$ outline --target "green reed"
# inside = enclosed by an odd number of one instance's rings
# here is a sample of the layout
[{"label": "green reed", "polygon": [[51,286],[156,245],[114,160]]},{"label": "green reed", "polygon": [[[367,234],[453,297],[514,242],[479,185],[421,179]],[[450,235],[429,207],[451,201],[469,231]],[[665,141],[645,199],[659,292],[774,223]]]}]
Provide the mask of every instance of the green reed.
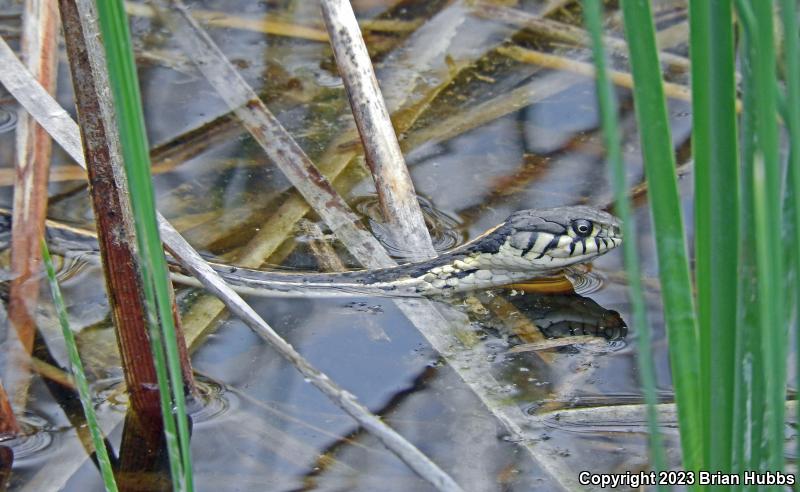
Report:
[{"label": "green reed", "polygon": [[[784,62],[786,91],[785,106],[787,110],[784,119],[787,126],[789,137],[789,171],[790,185],[788,189],[791,196],[791,217],[792,221],[790,229],[795,233],[789,242],[792,246],[787,263],[795,273],[794,283],[794,297],[788,300],[800,307],[800,289],[797,284],[797,273],[800,268],[800,40],[798,36],[797,5],[793,0],[780,0],[784,37]],[[800,365],[796,366],[796,379],[800,381]],[[795,319],[794,333],[800,333],[798,329],[798,320]],[[800,345],[795,345],[795,352],[800,354]],[[800,455],[800,439],[798,445],[798,455]],[[796,415],[797,420],[800,421],[800,415]]]},{"label": "green reed", "polygon": [[665,469],[666,460],[664,455],[663,442],[658,425],[656,406],[656,382],[651,343],[651,332],[646,313],[646,307],[639,266],[639,256],[636,238],[636,229],[631,208],[623,160],[618,120],[618,107],[616,94],[609,77],[602,39],[602,5],[600,0],[583,0],[585,22],[592,39],[593,57],[597,71],[596,86],[600,116],[615,199],[615,212],[622,222],[623,237],[627,239],[623,244],[624,265],[628,274],[629,294],[632,312],[633,324],[636,328],[637,344],[637,359],[639,374],[647,407],[647,419],[650,436],[650,451],[653,468],[658,471]]},{"label": "green reed", "polygon": [[731,211],[739,210],[738,190],[739,184],[736,103],[734,68],[735,63],[732,6],[730,1],[690,0],[690,51],[692,66],[692,109],[693,117],[692,150],[695,167],[695,273],[699,331],[702,398],[701,402],[703,429],[705,430],[703,459],[707,469],[731,472],[732,455],[736,340],[730,330],[735,325],[738,289],[739,233],[739,216]]},{"label": "green reed", "polygon": [[763,413],[749,415],[750,419],[763,419],[763,436],[758,436],[765,441],[763,460],[767,469],[782,470],[784,461],[784,412],[786,398],[787,314],[784,304],[786,289],[782,241],[783,214],[782,176],[779,152],[779,135],[777,105],[776,57],[774,48],[772,2],[752,1],[737,1],[738,13],[744,27],[743,36],[749,48],[742,55],[742,77],[747,81],[746,90],[753,93],[745,98],[744,111],[752,130],[742,136],[746,140],[751,139],[745,165],[747,174],[743,174],[743,188],[750,188],[753,201],[753,222],[750,234],[755,234],[755,254],[758,325],[748,327],[759,334],[763,371],[754,377],[763,377],[763,397],[757,402],[751,398],[749,405],[763,405]]},{"label": "green reed", "polygon": [[682,214],[675,167],[675,160],[663,89],[652,15],[649,0],[623,0],[622,5],[626,35],[630,51],[630,61],[634,84],[634,103],[649,189],[649,200],[653,221],[665,320],[670,348],[670,359],[679,419],[684,466],[688,471],[702,469],[701,445],[703,437],[700,372],[697,325]]},{"label": "green reed", "polygon": [[118,490],[115,480],[112,467],[106,447],[102,430],[97,420],[90,391],[78,350],[76,341],[68,320],[68,316],[56,276],[55,270],[46,244],[43,239],[41,243],[42,257],[49,283],[54,306],[57,313],[67,350],[71,373],[77,389],[86,420],[86,424],[89,430],[105,488],[109,492],[114,492]]},{"label": "green reed", "polygon": [[157,377],[173,486],[175,490],[193,490],[193,481],[189,440],[189,431],[181,369],[173,318],[168,272],[158,230],[151,177],[149,153],[138,81],[124,3],[120,0],[97,1],[99,21],[104,40],[110,83],[116,108],[117,120],[135,223],[149,333]]},{"label": "green reed", "polygon": [[[695,283],[691,281],[674,159],[650,4],[648,0],[621,0],[634,84],[634,99],[648,183],[672,373],[680,427],[684,469],[729,472],[783,470],[789,316],[800,295],[797,272],[800,261],[800,71],[800,45],[798,41],[797,8],[793,0],[781,0],[784,41],[785,96],[778,89],[772,1],[736,0],[736,15],[740,19],[741,117],[737,114],[733,0],[690,0],[690,41],[693,119],[692,148],[695,167],[694,205]],[[595,44],[595,59],[598,69],[598,94],[617,198],[624,186],[621,165],[614,165],[619,156],[613,94],[607,84],[599,30],[599,1],[585,0],[585,16]],[[630,279],[636,332],[647,336],[647,324],[638,316],[635,298],[640,275],[631,253],[626,250],[626,268]],[[788,186],[783,190],[778,101],[789,138]],[[629,215],[625,200],[618,200],[617,213]],[[648,358],[647,347],[639,346],[639,358]],[[626,247],[635,237],[626,232]],[[662,467],[653,451],[654,467]],[[646,399],[650,390],[643,378]]]}]

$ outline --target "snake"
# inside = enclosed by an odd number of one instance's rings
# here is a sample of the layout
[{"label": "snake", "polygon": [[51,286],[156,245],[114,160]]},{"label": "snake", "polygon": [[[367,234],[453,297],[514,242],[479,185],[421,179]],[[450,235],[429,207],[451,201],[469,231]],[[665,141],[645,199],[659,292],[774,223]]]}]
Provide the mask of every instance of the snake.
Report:
[{"label": "snake", "polygon": [[[490,288],[533,279],[553,276],[574,265],[588,262],[622,245],[621,222],[611,214],[586,206],[579,205],[544,209],[526,209],[511,214],[506,220],[470,241],[431,259],[387,268],[326,273],[269,271],[208,262],[239,294],[263,297],[316,297],[349,296],[356,294],[391,296],[446,296],[465,291]],[[96,240],[88,231],[66,227],[58,228],[48,227],[48,240],[53,251],[99,262],[99,254]],[[172,278],[183,284],[199,286],[199,282],[190,276],[168,255]],[[10,217],[0,227],[10,230]]]}]

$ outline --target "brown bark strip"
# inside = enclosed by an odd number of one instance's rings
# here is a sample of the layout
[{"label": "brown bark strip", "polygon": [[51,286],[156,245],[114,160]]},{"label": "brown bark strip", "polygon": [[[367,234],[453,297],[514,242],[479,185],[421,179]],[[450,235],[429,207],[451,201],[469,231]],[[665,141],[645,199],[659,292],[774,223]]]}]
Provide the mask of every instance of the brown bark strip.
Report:
[{"label": "brown bark strip", "polygon": [[5,492],[8,488],[12,472],[14,457],[13,451],[10,447],[4,446],[0,446],[0,492]]},{"label": "brown bark strip", "polygon": [[19,425],[11,407],[7,394],[0,381],[0,438],[19,435],[20,431]]},{"label": "brown bark strip", "polygon": [[[145,320],[144,293],[139,279],[134,224],[126,184],[113,110],[104,69],[102,47],[99,43],[96,29],[91,20],[95,18],[94,12],[81,14],[75,0],[59,0],[79,119],[101,254],[108,295],[128,390],[134,411],[144,414],[160,415],[160,406],[155,369]],[[190,364],[177,310],[173,299],[173,310],[185,387],[194,393],[194,386]]]},{"label": "brown bark strip", "polygon": [[[40,239],[43,233],[48,198],[47,183],[52,146],[50,136],[24,110],[20,110],[17,128],[16,155],[16,178],[13,201],[14,206],[11,247],[11,269],[14,277],[10,283],[9,319],[16,332],[25,354],[20,357],[10,357],[11,365],[5,374],[14,375],[10,387],[15,406],[21,410],[25,404],[30,375],[26,364],[20,364],[32,351],[35,329],[35,311],[39,296],[39,283],[36,277],[41,268]],[[54,93],[56,82],[58,19],[54,3],[44,0],[27,0],[25,4],[21,45],[22,58],[31,73],[50,94]]]}]

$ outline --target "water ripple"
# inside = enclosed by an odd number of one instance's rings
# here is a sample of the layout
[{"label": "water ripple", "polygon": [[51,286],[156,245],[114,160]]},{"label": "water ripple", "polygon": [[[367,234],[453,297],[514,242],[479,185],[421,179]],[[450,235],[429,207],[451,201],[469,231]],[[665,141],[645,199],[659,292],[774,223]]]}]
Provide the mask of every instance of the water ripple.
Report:
[{"label": "water ripple", "polygon": [[8,132],[12,130],[16,127],[17,121],[17,112],[11,109],[0,107],[0,133]]},{"label": "water ripple", "polygon": [[232,392],[228,391],[224,384],[218,382],[211,379],[206,376],[196,375],[195,380],[198,398],[187,400],[187,412],[191,417],[194,424],[205,422],[220,418],[229,413],[238,406],[238,401]]},{"label": "water ripple", "polygon": [[10,448],[13,452],[14,460],[16,461],[39,454],[49,447],[53,440],[52,427],[48,421],[41,417],[30,413],[26,413],[21,416],[17,416],[18,423],[21,431],[20,435],[0,442],[4,446]]},{"label": "water ripple", "polygon": [[595,271],[590,271],[577,273],[574,271],[566,270],[566,275],[572,284],[575,292],[580,295],[587,295],[596,292],[604,287],[607,281],[603,275]]},{"label": "water ripple", "polygon": [[[465,242],[465,235],[459,226],[459,222],[454,218],[436,209],[430,201],[418,196],[419,203],[427,226],[430,232],[434,247],[439,253],[453,248]],[[358,199],[354,204],[354,208],[369,219],[369,225],[374,235],[394,258],[403,260],[411,258],[415,255],[406,249],[404,244],[398,244],[386,225],[382,221],[379,201],[377,195],[367,195]]]}]

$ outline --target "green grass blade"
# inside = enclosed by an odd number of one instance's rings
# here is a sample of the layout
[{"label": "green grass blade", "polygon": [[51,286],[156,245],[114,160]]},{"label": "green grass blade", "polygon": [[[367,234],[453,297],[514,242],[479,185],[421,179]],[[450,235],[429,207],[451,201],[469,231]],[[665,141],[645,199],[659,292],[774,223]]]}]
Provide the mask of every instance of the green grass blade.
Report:
[{"label": "green grass blade", "polygon": [[130,38],[127,18],[122,0],[97,1],[99,21],[105,44],[110,82],[115,103],[122,150],[135,222],[151,344],[159,385],[166,440],[173,482],[176,490],[193,490],[188,421],[186,414],[185,398],[168,284],[168,274],[155,216],[155,202],[152,188],[149,155],[137,75]]},{"label": "green grass blade", "polygon": [[[792,247],[789,253],[795,274],[795,296],[800,295],[800,288],[797,288],[797,275],[800,268],[800,41],[798,37],[797,6],[793,0],[781,0],[780,5],[783,22],[784,42],[784,58],[786,73],[786,91],[784,120],[787,124],[789,136],[789,170],[790,186],[792,194],[794,241],[791,241]],[[795,319],[794,331],[797,343],[800,344],[800,320]],[[800,382],[800,365],[796,366],[796,377]],[[800,298],[795,298],[793,303],[800,308]],[[800,345],[795,345],[795,352],[800,355]],[[798,441],[798,455],[800,455],[800,441]],[[800,413],[796,416],[800,422]]]},{"label": "green grass blade", "polygon": [[[733,468],[738,472],[749,470],[754,471],[762,469],[762,443],[764,404],[764,366],[761,347],[761,337],[757,329],[760,317],[760,304],[752,301],[758,297],[756,279],[757,274],[756,255],[752,227],[740,229],[740,252],[739,309],[736,328],[736,355],[734,433],[737,438],[734,442]],[[756,151],[756,132],[755,97],[752,62],[757,55],[752,39],[752,14],[745,2],[737,1],[737,12],[740,19],[742,90],[743,107],[741,137],[742,183],[740,187],[740,224],[754,224],[756,220],[752,184]],[[740,490],[756,490],[757,486],[739,486]]]},{"label": "green grass blade", "polygon": [[622,0],[622,8],[634,82],[634,100],[649,188],[650,205],[653,219],[665,317],[670,347],[670,357],[677,404],[684,464],[685,469],[696,471],[702,469],[702,419],[700,403],[698,340],[685,237],[676,176],[674,155],[663,90],[650,5],[648,0]]},{"label": "green grass blade", "polygon": [[[636,231],[629,198],[622,153],[617,111],[618,106],[616,94],[609,78],[602,38],[602,9],[600,0],[583,0],[585,22],[592,39],[593,56],[597,72],[597,89],[598,101],[615,199],[615,212],[622,221],[623,236],[627,239],[623,245],[623,256],[629,284],[629,296],[632,308],[633,321],[637,334],[637,365],[647,407],[647,418],[650,437],[650,452],[653,469],[657,471],[664,470],[666,461],[661,433],[658,424],[656,408],[656,380],[652,354],[650,326],[646,314],[646,307],[639,266],[639,255],[637,250]],[[666,491],[666,486],[658,488]]]},{"label": "green grass blade", "polygon": [[41,243],[42,257],[49,282],[52,298],[59,320],[67,349],[70,366],[70,371],[74,379],[78,392],[88,428],[91,436],[105,488],[108,492],[117,492],[117,488],[112,467],[105,444],[102,430],[98,423],[84,370],[79,355],[75,338],[69,324],[66,308],[62,297],[49,251],[43,239]]},{"label": "green grass blade", "polygon": [[709,470],[730,472],[733,440],[735,336],[731,335],[731,327],[736,326],[738,267],[738,216],[729,212],[739,208],[738,194],[730,191],[739,189],[735,85],[732,4],[730,0],[692,0],[690,4],[693,108],[693,154],[696,172],[695,191],[696,282],[697,290],[702,395],[707,395],[702,402],[704,435],[704,460]]},{"label": "green grass blade", "polygon": [[[694,193],[695,283],[696,289],[700,371],[703,376],[699,382],[702,395],[709,395],[709,381],[707,376],[710,372],[712,343],[711,312],[712,280],[711,271],[712,246],[709,234],[704,231],[711,231],[711,174],[710,163],[712,158],[711,139],[711,77],[708,68],[711,64],[711,36],[709,26],[711,22],[711,13],[710,2],[706,0],[689,0],[691,81],[692,101],[692,156],[694,160],[695,189]],[[711,421],[708,398],[702,398],[700,404],[703,417],[703,429],[710,429]],[[704,446],[704,462],[710,459],[710,446]]]},{"label": "green grass blade", "polygon": [[[781,173],[778,146],[776,59],[774,50],[772,2],[752,1],[750,5],[755,24],[751,30],[755,44],[754,51],[747,53],[756,56],[752,61],[757,145],[753,184],[756,222],[754,226],[757,234],[764,234],[755,241],[758,272],[757,279],[761,315],[760,319],[761,347],[765,364],[765,398],[764,427],[767,446],[766,458],[768,469],[782,471],[784,460],[784,433],[786,354],[787,336],[783,298],[784,288],[782,237],[782,214]],[[763,166],[763,186],[759,181],[762,162]],[[759,193],[763,193],[764,204],[759,204]],[[764,210],[760,212],[759,206],[763,206]]]}]

